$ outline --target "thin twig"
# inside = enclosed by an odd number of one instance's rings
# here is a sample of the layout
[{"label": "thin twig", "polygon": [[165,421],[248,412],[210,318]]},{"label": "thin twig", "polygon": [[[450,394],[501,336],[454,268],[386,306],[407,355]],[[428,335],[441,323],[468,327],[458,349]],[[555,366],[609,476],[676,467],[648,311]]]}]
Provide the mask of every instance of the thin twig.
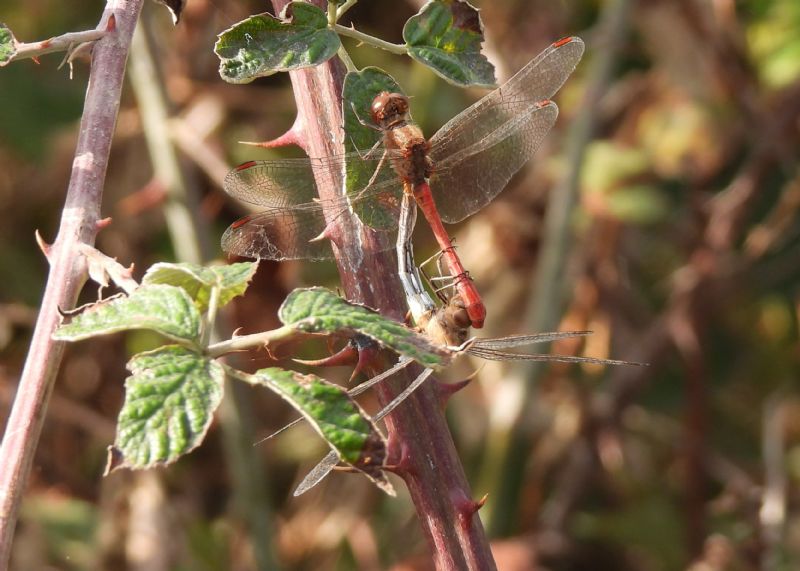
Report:
[{"label": "thin twig", "polygon": [[211,357],[218,357],[229,353],[267,345],[303,335],[308,335],[300,333],[292,326],[284,326],[277,329],[248,335],[238,336],[210,345],[207,349],[207,354]]},{"label": "thin twig", "polygon": [[405,45],[390,43],[352,28],[336,24],[334,30],[341,35],[353,38],[366,45],[382,49],[398,55],[404,55],[408,51]]},{"label": "thin twig", "polygon": [[84,43],[98,41],[108,33],[106,29],[95,29],[78,32],[72,32],[38,42],[25,43],[21,42],[16,42],[16,50],[12,57],[2,65],[5,65],[13,61],[25,59],[35,59],[45,54],[63,51],[69,52],[75,47]]}]

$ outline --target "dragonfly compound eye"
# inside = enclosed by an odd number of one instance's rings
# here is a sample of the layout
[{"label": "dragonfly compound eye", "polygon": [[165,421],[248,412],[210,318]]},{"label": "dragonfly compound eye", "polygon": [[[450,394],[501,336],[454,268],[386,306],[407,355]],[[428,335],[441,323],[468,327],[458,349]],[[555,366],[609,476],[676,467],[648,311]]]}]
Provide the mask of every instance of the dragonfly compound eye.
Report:
[{"label": "dragonfly compound eye", "polygon": [[396,123],[406,120],[409,107],[407,96],[397,93],[382,92],[374,98],[370,110],[370,112],[374,123],[380,127],[385,128],[391,126]]}]

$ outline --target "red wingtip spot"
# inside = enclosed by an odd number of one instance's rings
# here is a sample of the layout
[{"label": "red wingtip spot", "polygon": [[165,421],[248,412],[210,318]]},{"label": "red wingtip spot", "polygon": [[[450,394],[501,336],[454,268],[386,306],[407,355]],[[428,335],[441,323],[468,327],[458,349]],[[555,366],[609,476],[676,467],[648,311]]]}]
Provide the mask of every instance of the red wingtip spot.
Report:
[{"label": "red wingtip spot", "polygon": [[232,223],[230,228],[233,230],[236,230],[240,228],[249,222],[252,218],[251,216],[246,216],[241,218],[233,223]]},{"label": "red wingtip spot", "polygon": [[538,102],[537,105],[540,108],[550,105],[552,102],[552,101],[548,99],[545,99]]},{"label": "red wingtip spot", "polygon": [[574,38],[570,36],[571,37],[566,37],[561,39],[557,41],[552,44],[552,47],[557,48],[561,47],[567,44],[573,42]]},{"label": "red wingtip spot", "polygon": [[240,171],[245,170],[252,167],[256,165],[258,163],[255,161],[248,161],[246,162],[241,164],[236,167],[235,166],[235,171]]}]

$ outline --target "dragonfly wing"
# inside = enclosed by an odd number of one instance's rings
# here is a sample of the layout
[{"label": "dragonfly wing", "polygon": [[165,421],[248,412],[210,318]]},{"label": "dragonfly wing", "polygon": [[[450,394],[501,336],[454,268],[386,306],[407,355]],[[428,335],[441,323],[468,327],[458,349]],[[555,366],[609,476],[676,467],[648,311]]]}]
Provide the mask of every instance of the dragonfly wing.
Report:
[{"label": "dragonfly wing", "polygon": [[284,205],[269,207],[264,211],[254,215],[246,216],[230,226],[222,237],[222,249],[228,253],[245,257],[269,259],[279,261],[297,259],[320,260],[330,259],[334,256],[328,239],[316,240],[330,225],[335,225],[340,217],[355,213],[361,222],[375,230],[387,234],[386,238],[375,243],[387,249],[393,246],[392,236],[396,233],[402,194],[394,177],[388,177],[352,194],[332,200],[292,204],[288,195],[284,197]]},{"label": "dragonfly wing", "polygon": [[[381,152],[365,155],[371,151],[360,151],[331,157],[254,161],[246,162],[230,171],[224,180],[224,190],[230,195],[249,204],[274,208],[293,208],[299,205],[315,202],[338,213],[346,204],[365,200],[382,192],[400,196],[402,186],[388,159],[381,161]],[[318,188],[342,188],[343,184],[349,196],[320,200]],[[369,205],[363,201],[360,207],[369,210]],[[381,200],[376,200],[377,207],[381,205]],[[370,215],[377,221],[375,214]]]},{"label": "dragonfly wing", "polygon": [[322,233],[326,226],[325,218],[319,205],[312,203],[305,208],[271,208],[258,214],[244,217],[230,226],[223,235],[221,242],[223,250],[230,254],[251,258],[268,259],[279,261],[297,259],[323,260],[332,258],[333,255],[329,240],[311,241]]},{"label": "dragonfly wing", "polygon": [[[527,161],[555,120],[557,107],[549,108],[548,101],[560,88],[575,68],[584,51],[584,43],[578,38],[567,38],[551,45],[503,85],[490,93],[444,125],[431,139],[431,156],[435,172],[440,172],[439,197],[434,189],[435,200],[444,220],[451,223],[460,221],[484,206],[501,191],[512,175]],[[526,155],[521,156],[511,147],[518,142],[525,145]],[[526,133],[514,133],[514,128],[534,130]],[[484,173],[479,185],[473,175]],[[460,176],[456,172],[466,168]]]},{"label": "dragonfly wing", "polygon": [[478,211],[491,201],[507,184],[511,178],[533,155],[555,122],[558,114],[558,109],[555,103],[549,101],[543,104],[537,103],[529,106],[497,127],[492,135],[452,155],[434,166],[435,171],[430,182],[431,190],[442,219],[448,223],[456,223]]},{"label": "dragonfly wing", "polygon": [[318,196],[311,159],[285,159],[287,160],[251,161],[242,164],[229,172],[224,181],[224,190],[230,195],[247,203],[262,206],[279,208],[309,202]]},{"label": "dragonfly wing", "polygon": [[445,124],[431,139],[432,150],[431,157],[436,163],[491,136],[498,127],[539,101],[550,99],[560,88],[575,68],[580,60],[584,50],[584,42],[575,37],[557,41],[542,52],[499,88],[491,92]]}]

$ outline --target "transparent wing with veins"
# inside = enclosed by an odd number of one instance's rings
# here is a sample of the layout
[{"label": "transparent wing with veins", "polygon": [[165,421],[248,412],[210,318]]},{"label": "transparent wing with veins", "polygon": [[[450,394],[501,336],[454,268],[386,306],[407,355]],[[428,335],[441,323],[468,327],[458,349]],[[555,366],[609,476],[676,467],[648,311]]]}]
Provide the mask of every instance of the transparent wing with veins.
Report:
[{"label": "transparent wing with veins", "polygon": [[[222,246],[226,252],[242,256],[277,260],[300,259],[318,260],[332,258],[332,250],[327,240],[312,242],[338,217],[352,209],[363,224],[380,231],[395,233],[402,194],[402,184],[387,160],[380,162],[381,152],[367,158],[362,154],[356,153],[324,158],[311,158],[247,162],[233,170],[225,177],[224,188],[227,193],[245,202],[263,207],[264,211],[243,218],[233,224],[223,235]],[[318,198],[318,184],[340,188],[346,178],[364,181],[360,187],[341,197],[323,201]],[[353,169],[359,169],[360,176],[355,178]]]},{"label": "transparent wing with veins", "polygon": [[443,220],[449,223],[459,222],[488,204],[506,185],[510,179],[535,153],[544,137],[556,121],[559,108],[548,99],[557,92],[575,68],[584,51],[584,43],[578,38],[567,38],[551,45],[504,84],[474,104],[442,127],[430,140],[434,172],[430,184],[433,196]]},{"label": "transparent wing with veins", "polygon": [[[332,252],[327,240],[311,242],[340,216],[351,209],[365,226],[395,234],[403,186],[387,159],[379,165],[381,151],[365,159],[364,151],[335,157],[246,163],[226,176],[225,190],[234,197],[267,208],[264,212],[241,219],[228,229],[222,239],[223,249],[231,254],[278,260],[331,258]],[[561,86],[576,66],[583,52],[584,44],[579,38],[567,38],[552,45],[503,85],[448,122],[430,141],[434,171],[430,186],[438,209],[444,222],[455,223],[474,213],[493,199],[537,149],[557,118],[557,106],[548,100]],[[352,188],[347,196],[325,201],[317,199],[317,184],[339,186],[346,179]]]}]

